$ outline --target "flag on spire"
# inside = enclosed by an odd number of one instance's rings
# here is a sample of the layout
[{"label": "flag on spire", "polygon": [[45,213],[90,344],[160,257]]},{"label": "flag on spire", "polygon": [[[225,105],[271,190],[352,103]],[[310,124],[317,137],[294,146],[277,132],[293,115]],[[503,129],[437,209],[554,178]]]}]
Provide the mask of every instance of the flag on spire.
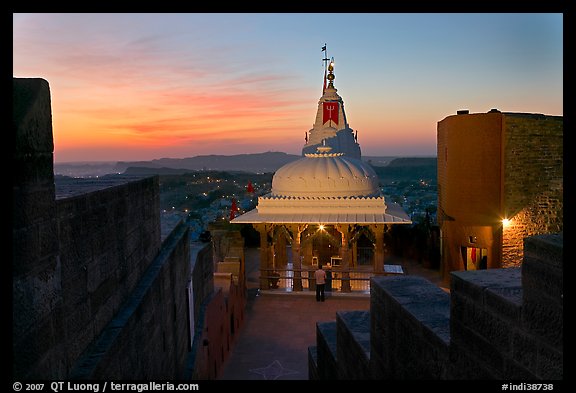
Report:
[{"label": "flag on spire", "polygon": [[326,51],[326,44],[322,47],[322,51]]},{"label": "flag on spire", "polygon": [[251,181],[249,181],[247,187],[247,192],[250,193],[254,193],[254,189],[252,184]]}]

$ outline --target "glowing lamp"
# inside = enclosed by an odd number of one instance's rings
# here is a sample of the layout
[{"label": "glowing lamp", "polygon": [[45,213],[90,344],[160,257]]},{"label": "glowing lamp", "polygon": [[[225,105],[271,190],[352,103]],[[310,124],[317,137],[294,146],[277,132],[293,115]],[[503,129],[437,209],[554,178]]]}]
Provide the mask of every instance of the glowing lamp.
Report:
[{"label": "glowing lamp", "polygon": [[506,227],[510,225],[510,219],[506,218],[502,219],[503,228],[504,227]]}]

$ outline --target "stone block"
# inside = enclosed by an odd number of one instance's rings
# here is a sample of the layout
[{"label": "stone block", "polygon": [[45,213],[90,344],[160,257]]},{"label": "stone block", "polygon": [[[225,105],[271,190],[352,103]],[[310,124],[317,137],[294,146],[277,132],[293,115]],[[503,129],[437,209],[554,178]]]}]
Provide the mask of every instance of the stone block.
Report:
[{"label": "stone block", "polygon": [[346,312],[336,312],[337,338],[337,356],[341,379],[349,379],[364,380],[370,378],[370,313],[367,311],[350,311]]},{"label": "stone block", "polygon": [[528,237],[524,239],[524,254],[526,258],[548,266],[563,269],[563,233],[537,235]]},{"label": "stone block", "polygon": [[[466,353],[471,357],[477,359],[477,369],[484,369],[486,374],[492,375],[496,378],[503,378],[504,358],[498,347],[495,346],[469,328],[463,325],[458,321],[451,320],[451,344],[450,351],[452,355],[458,351],[462,351]],[[474,376],[467,379],[477,379]]]},{"label": "stone block", "polygon": [[373,374],[394,379],[438,379],[447,374],[448,360],[448,347],[450,340],[449,318],[450,314],[450,300],[446,293],[426,279],[419,277],[379,277],[372,280],[371,301],[371,351],[370,358],[375,357],[370,366]]},{"label": "stone block", "polygon": [[339,375],[337,353],[337,345],[336,322],[317,322],[316,327],[318,366],[318,373],[321,380],[335,380],[339,379]]},{"label": "stone block", "polygon": [[512,337],[510,357],[521,366],[529,370],[537,371],[538,347],[537,338],[533,336],[516,329]]},{"label": "stone block", "polygon": [[524,291],[524,298],[526,302],[534,301],[554,303],[558,305],[562,303],[563,299],[563,269],[542,263],[538,259],[534,259],[529,256],[525,256],[522,268],[522,283]]},{"label": "stone block", "polygon": [[488,288],[486,289],[484,298],[486,311],[498,315],[498,317],[516,324],[519,324],[521,320],[522,300],[523,293],[521,285],[517,287],[495,288]]},{"label": "stone block", "polygon": [[530,380],[532,381],[540,379],[528,369],[522,365],[518,363],[513,359],[505,359],[503,375],[506,380],[517,381],[525,381]]},{"label": "stone block", "polygon": [[13,78],[13,129],[15,136],[15,151],[23,153],[44,152],[53,152],[54,147],[53,143],[50,89],[47,81],[40,78]]},{"label": "stone block", "polygon": [[88,302],[88,295],[87,286],[88,288],[86,269],[81,268],[73,272],[69,271],[63,278],[62,283],[62,288],[63,300],[66,307],[78,307],[78,304],[82,302]]},{"label": "stone block", "polygon": [[486,364],[469,352],[467,347],[458,341],[452,341],[450,348],[450,356],[449,369],[447,375],[447,379],[458,380],[472,380],[476,381],[501,379],[499,374],[494,371],[490,366]]},{"label": "stone block", "polygon": [[529,331],[554,348],[562,351],[563,345],[563,308],[534,302],[524,304],[522,311],[523,321],[523,326]]},{"label": "stone block", "polygon": [[544,380],[563,380],[563,354],[561,350],[560,351],[545,344],[539,345],[538,354],[538,365],[536,372],[539,377]]},{"label": "stone block", "polygon": [[465,296],[469,297],[476,302],[480,304],[484,304],[485,288],[519,288],[521,285],[521,275],[520,268],[509,268],[507,269],[495,269],[471,271],[457,271],[451,272],[452,279],[451,282],[451,293],[457,292]]},{"label": "stone block", "polygon": [[308,357],[308,380],[319,380],[318,368],[317,363],[317,347],[315,346],[309,346],[307,351]]},{"label": "stone block", "polygon": [[35,224],[48,223],[51,225],[56,225],[55,216],[55,196],[53,183],[36,186],[37,185],[26,186],[21,184],[17,187],[13,188],[12,212],[13,228],[18,229],[28,227]]},{"label": "stone block", "polygon": [[18,355],[13,357],[13,370],[15,378],[38,379],[45,379],[55,375],[52,370],[39,368],[39,364],[45,356],[64,358],[64,352],[56,353],[53,350],[63,338],[63,332],[55,332],[50,315],[38,321],[35,327],[19,338],[19,340],[13,342],[13,352]]},{"label": "stone block", "polygon": [[35,268],[40,257],[40,225],[34,225],[29,228],[13,229],[12,250],[12,269],[14,277],[25,275]]}]

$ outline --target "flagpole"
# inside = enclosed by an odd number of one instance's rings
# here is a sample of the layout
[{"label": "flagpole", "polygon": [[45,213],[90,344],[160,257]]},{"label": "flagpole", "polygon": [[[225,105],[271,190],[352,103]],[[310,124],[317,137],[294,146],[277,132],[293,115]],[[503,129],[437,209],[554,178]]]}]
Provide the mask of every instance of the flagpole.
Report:
[{"label": "flagpole", "polygon": [[326,83],[327,67],[327,63],[329,60],[329,58],[327,56],[327,47],[326,42],[322,48],[322,52],[324,52],[324,58],[321,60],[324,62],[325,68],[324,78],[323,85],[323,93],[321,94],[324,94],[326,89]]}]

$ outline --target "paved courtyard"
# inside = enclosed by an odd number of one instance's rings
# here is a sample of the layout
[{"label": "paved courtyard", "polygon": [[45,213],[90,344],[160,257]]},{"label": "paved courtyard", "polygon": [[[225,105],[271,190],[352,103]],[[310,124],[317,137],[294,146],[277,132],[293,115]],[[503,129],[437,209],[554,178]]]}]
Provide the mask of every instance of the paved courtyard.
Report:
[{"label": "paved courtyard", "polygon": [[[258,249],[246,249],[246,269],[248,290],[249,294],[244,323],[241,328],[220,377],[221,380],[308,380],[308,347],[316,344],[316,322],[335,321],[337,311],[370,310],[370,296],[365,294],[355,294],[327,293],[326,302],[316,302],[314,292],[287,293],[258,290]],[[439,285],[441,276],[435,271],[423,269],[417,264],[408,262],[402,263],[407,274],[422,275]]]}]

